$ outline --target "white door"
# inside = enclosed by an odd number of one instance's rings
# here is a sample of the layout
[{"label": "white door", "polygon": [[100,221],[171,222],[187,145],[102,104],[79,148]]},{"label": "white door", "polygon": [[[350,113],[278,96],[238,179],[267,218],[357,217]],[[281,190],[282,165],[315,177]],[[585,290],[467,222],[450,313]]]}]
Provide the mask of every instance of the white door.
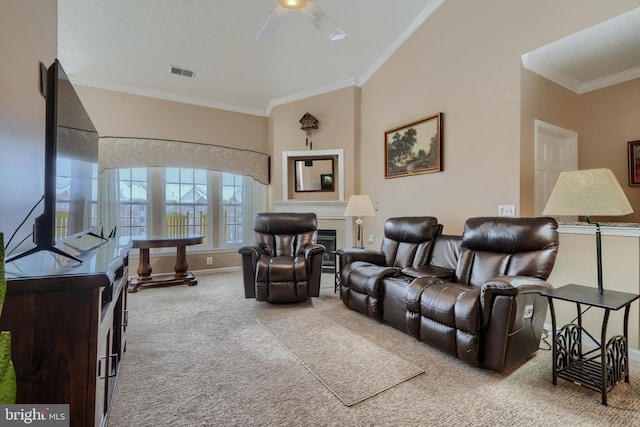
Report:
[{"label": "white door", "polygon": [[577,158],[577,142],[578,134],[573,131],[535,119],[534,123],[535,141],[535,201],[534,207],[536,216],[540,216],[552,191],[560,173],[564,171],[576,170],[578,165]]}]

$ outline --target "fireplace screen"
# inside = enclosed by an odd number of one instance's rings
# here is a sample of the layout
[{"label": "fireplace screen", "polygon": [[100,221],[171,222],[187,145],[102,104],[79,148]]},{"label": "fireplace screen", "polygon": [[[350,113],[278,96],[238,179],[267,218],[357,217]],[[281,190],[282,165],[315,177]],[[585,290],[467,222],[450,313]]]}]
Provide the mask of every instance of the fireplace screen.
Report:
[{"label": "fireplace screen", "polygon": [[319,229],[318,234],[317,242],[325,247],[325,252],[323,258],[323,272],[335,272],[336,266],[336,257],[335,253],[336,249],[336,230]]}]

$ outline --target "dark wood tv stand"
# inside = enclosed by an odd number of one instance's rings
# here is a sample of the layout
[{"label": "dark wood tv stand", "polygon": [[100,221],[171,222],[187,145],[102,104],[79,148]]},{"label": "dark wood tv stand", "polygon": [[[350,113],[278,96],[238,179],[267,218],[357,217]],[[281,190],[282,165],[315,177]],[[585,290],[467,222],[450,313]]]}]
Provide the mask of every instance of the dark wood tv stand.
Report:
[{"label": "dark wood tv stand", "polygon": [[107,424],[108,415],[126,344],[128,257],[130,245],[119,246],[115,241],[102,242],[89,235],[67,243],[73,248],[87,246],[87,250],[77,251],[82,263],[44,251],[6,264],[7,282],[7,294],[0,322],[0,330],[9,330],[12,336],[12,356],[17,378],[17,403],[52,404],[69,404],[70,426],[103,426]]}]

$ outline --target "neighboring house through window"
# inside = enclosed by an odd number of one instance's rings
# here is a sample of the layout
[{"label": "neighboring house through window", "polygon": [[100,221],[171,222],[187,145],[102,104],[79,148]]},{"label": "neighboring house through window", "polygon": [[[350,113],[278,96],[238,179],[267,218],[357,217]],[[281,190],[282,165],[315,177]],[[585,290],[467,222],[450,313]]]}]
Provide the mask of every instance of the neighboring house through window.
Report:
[{"label": "neighboring house through window", "polygon": [[266,193],[266,187],[251,178],[224,172],[188,168],[160,167],[151,168],[130,168],[118,170],[120,194],[120,236],[127,236],[160,234],[165,235],[195,234],[204,235],[205,239],[201,246],[209,249],[236,247],[243,245],[245,236],[252,237],[252,219],[258,211],[264,209],[261,201]]}]

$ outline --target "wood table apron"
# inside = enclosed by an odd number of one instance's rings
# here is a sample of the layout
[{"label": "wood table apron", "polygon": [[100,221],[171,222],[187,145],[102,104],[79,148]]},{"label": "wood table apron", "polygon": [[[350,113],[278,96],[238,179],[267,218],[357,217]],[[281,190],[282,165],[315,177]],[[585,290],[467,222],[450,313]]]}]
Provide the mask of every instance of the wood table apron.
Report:
[{"label": "wood table apron", "polygon": [[[186,246],[201,244],[203,240],[204,236],[200,235],[186,235],[173,237],[159,236],[132,237],[132,248],[139,248],[139,265],[137,271],[138,276],[130,279],[128,293],[135,293],[140,286],[150,284],[160,284],[185,283],[190,286],[197,285],[197,281],[192,273],[187,273],[188,267],[186,253]],[[152,269],[150,263],[149,248],[176,247],[177,251],[175,270],[174,274],[157,276],[151,277]]]}]

